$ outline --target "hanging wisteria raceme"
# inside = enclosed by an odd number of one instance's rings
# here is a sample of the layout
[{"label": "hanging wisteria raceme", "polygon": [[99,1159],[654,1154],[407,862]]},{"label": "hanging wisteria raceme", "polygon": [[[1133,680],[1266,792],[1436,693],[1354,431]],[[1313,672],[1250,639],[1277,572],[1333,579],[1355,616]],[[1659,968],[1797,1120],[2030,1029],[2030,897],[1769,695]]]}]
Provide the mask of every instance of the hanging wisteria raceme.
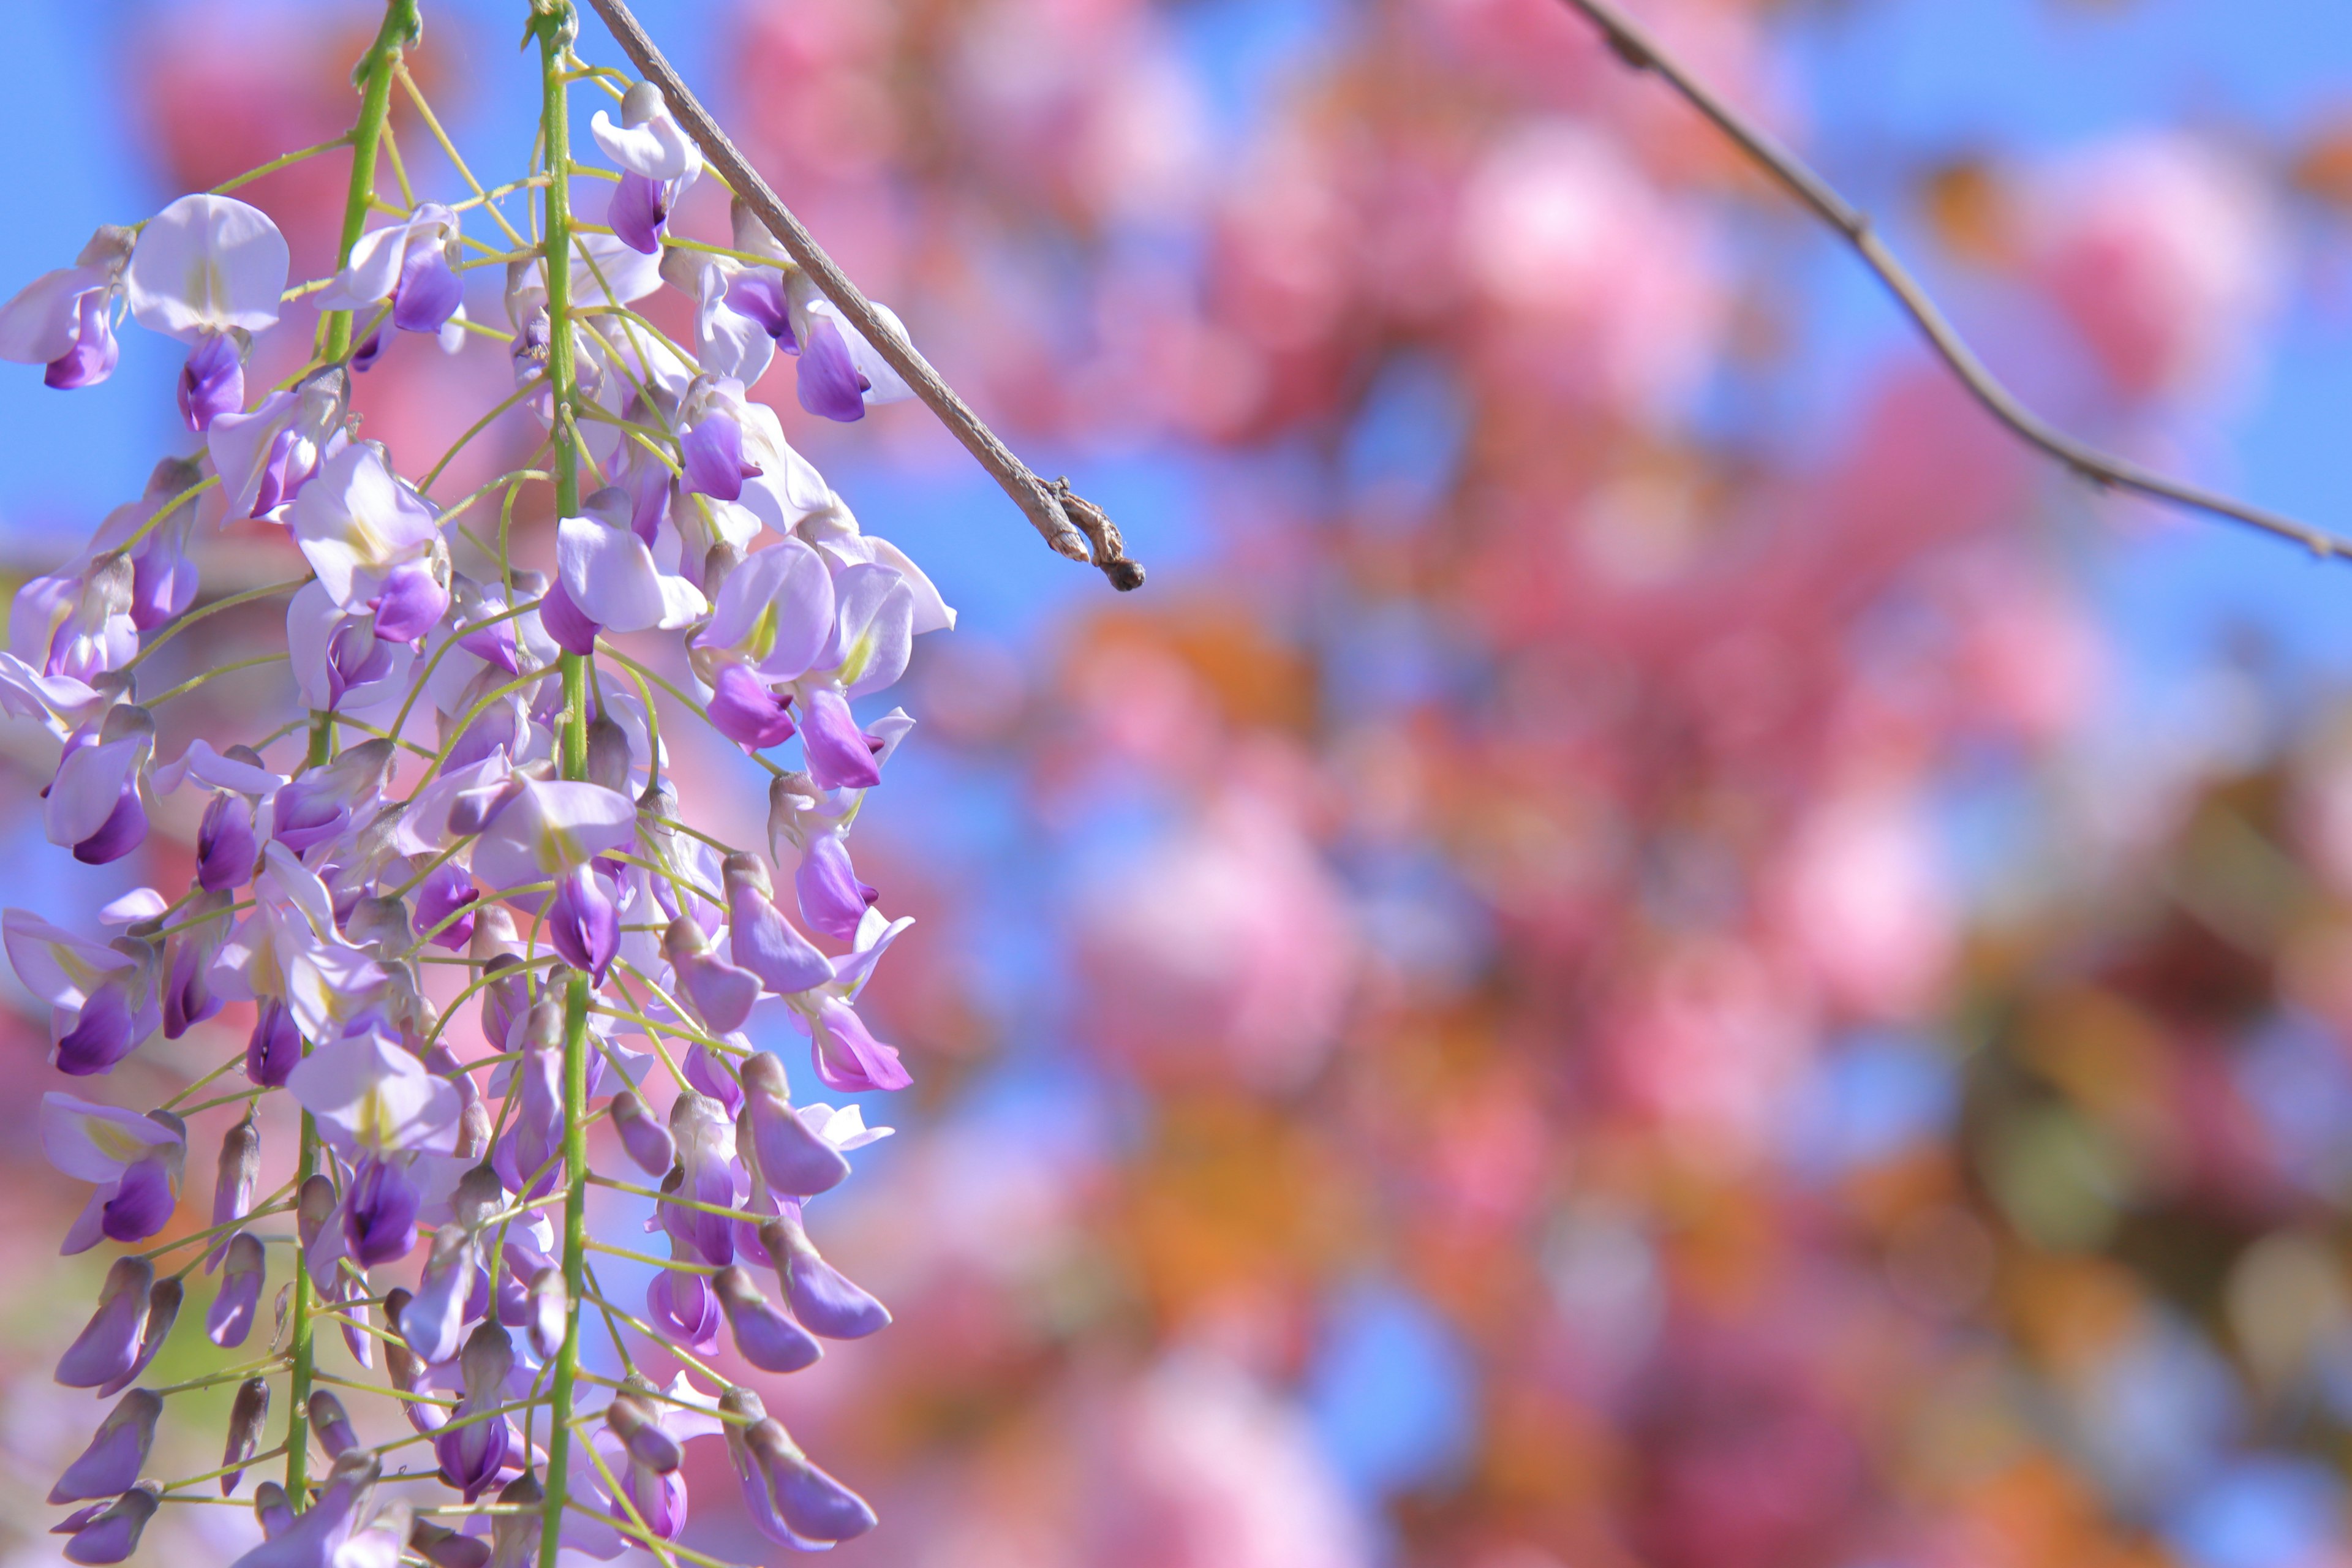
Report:
[{"label": "hanging wisteria raceme", "polygon": [[[531,0],[544,96],[540,152],[529,176],[449,205],[414,200],[386,121],[397,88],[457,161],[402,58],[420,36],[414,0],[394,0],[362,68],[338,271],[289,287],[289,247],[268,216],[225,191],[184,196],[135,227],[111,227],[0,309],[0,357],[45,364],[51,387],[88,386],[114,371],[122,317],[187,345],[175,395],[194,455],[168,457],[77,556],[17,594],[0,664],[0,702],[59,742],[46,833],[91,866],[136,851],[165,796],[202,802],[192,884],[118,898],[87,931],[7,910],[4,936],[16,973],[51,1009],[52,1067],[80,1082],[46,1094],[41,1136],[55,1165],[92,1190],[62,1250],[114,1249],[99,1299],[55,1376],[95,1394],[89,1439],[51,1493],[71,1562],[124,1562],[161,1508],[234,1495],[247,1479],[262,1534],[245,1568],[553,1563],[558,1548],[710,1563],[685,1547],[687,1446],[723,1437],[751,1523],[785,1546],[819,1550],[873,1525],[868,1507],[799,1448],[760,1392],[715,1369],[721,1353],[781,1377],[889,1322],[885,1308],[823,1258],[817,1204],[875,1137],[856,1109],[792,1102],[782,1065],[743,1032],[764,1001],[810,1039],[815,1075],[839,1093],[904,1088],[908,1072],[858,1016],[857,997],[907,921],[887,920],[851,860],[850,828],[914,721],[869,705],[906,670],[913,639],[954,616],[907,555],[868,533],[746,388],[779,353],[795,357],[803,407],[849,421],[908,386],[741,207],[725,244],[686,239],[673,221],[704,163],[654,89],[580,61],[569,0]],[[443,468],[367,438],[348,408],[352,379],[389,353],[509,352],[515,393],[545,430],[530,460],[449,505],[431,498]],[[142,700],[142,657],[215,607],[280,593],[298,704],[241,732],[159,748],[155,710],[234,663]],[[772,776],[767,844],[735,847],[682,819],[662,731],[709,723]],[[175,1041],[234,1002],[253,1008],[245,1048],[152,1110],[105,1104],[101,1080],[158,1037]],[[198,607],[197,534],[250,520],[282,530],[308,568],[298,579]],[[144,1474],[174,1393],[237,1384],[219,1468],[176,1480]],[[223,1352],[265,1351],[172,1388],[142,1384],[197,1271],[216,1280],[202,1328]],[[247,385],[253,342],[305,294],[324,312],[309,363],[274,386]],[[536,484],[554,490],[555,571],[525,571],[509,551],[516,493]],[[657,1255],[589,1235],[590,1185],[643,1205]],[[292,1178],[263,1192],[263,1100],[282,1093],[300,1109]],[[204,1146],[220,1139],[208,1227],[158,1245]],[[610,170],[572,166],[566,93],[581,82],[611,95],[592,131]],[[631,305],[667,284],[693,301],[693,342],[672,342]],[[506,326],[467,319],[465,275],[502,269]],[[603,1288],[598,1255],[655,1266],[642,1299]],[[589,1124],[608,1118],[630,1173],[591,1169]],[[320,1369],[337,1334],[365,1377]],[[401,1435],[368,1446],[372,1395]],[[403,200],[374,184],[386,153]]]}]

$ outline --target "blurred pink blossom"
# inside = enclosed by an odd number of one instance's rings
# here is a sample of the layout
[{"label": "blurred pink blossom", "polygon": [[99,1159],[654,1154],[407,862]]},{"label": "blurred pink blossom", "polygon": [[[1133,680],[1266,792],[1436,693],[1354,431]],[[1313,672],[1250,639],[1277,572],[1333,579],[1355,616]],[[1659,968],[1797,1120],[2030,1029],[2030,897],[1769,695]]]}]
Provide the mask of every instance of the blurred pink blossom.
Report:
[{"label": "blurred pink blossom", "polygon": [[2137,397],[2186,392],[2236,366],[2274,292],[2277,240],[2264,193],[2251,170],[2218,148],[2178,132],[2143,132],[2094,145],[2052,162],[2032,175],[2025,202],[2030,268],[2120,391]]},{"label": "blurred pink blossom", "polygon": [[1113,1398],[1100,1439],[1089,1448],[1089,1562],[1135,1568],[1359,1568],[1371,1560],[1360,1526],[1301,1415],[1240,1370],[1209,1352],[1179,1350]]},{"label": "blurred pink blossom", "polygon": [[1662,411],[1690,392],[1706,370],[1725,322],[1726,302],[1707,235],[1695,208],[1670,202],[1628,162],[1616,142],[1579,123],[1550,120],[1515,132],[1490,148],[1469,177],[1457,230],[1462,263],[1489,309],[1480,346],[1500,378],[1528,389],[1640,414]]},{"label": "blurred pink blossom", "polygon": [[1087,986],[1087,1037],[1157,1074],[1228,1079],[1262,1091],[1295,1086],[1317,1070],[1337,1037],[1355,958],[1355,939],[1340,889],[1292,813],[1258,793],[1236,789],[1084,890],[1074,924]]}]

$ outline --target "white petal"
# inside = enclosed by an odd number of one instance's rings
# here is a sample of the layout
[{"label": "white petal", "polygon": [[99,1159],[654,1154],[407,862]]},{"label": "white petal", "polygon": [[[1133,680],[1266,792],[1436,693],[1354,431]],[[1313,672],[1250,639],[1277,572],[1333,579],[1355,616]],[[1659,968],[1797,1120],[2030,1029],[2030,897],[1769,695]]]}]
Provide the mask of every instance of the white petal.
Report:
[{"label": "white petal", "polygon": [[0,360],[23,363],[47,363],[64,355],[74,344],[78,321],[78,298],[82,292],[100,280],[94,268],[77,267],[46,272],[0,307]]},{"label": "white petal", "polygon": [[[808,307],[810,314],[830,317],[841,331],[854,365],[869,383],[863,400],[869,405],[896,402],[913,397],[912,390],[867,339],[856,329],[829,300],[817,300]],[[911,338],[893,310],[877,302],[873,308],[905,343],[911,347]]]},{"label": "white petal", "polygon": [[559,569],[565,589],[579,607],[600,625],[620,632],[682,627],[706,612],[708,605],[700,591],[681,578],[659,573],[648,546],[633,531],[609,527],[591,518],[566,518],[559,528]]},{"label": "white petal", "polygon": [[919,636],[931,631],[953,629],[958,613],[946,604],[937,586],[904,552],[887,540],[870,534],[865,536],[873,562],[895,568],[905,578],[915,598],[913,634]]},{"label": "white petal", "polygon": [[[316,710],[331,707],[331,692],[327,668],[327,652],[331,636],[346,616],[323,582],[323,578],[305,584],[289,601],[287,621],[288,646],[293,672],[306,705]],[[338,563],[337,580],[349,591],[351,563],[347,557]],[[315,568],[319,558],[310,556]]]},{"label": "white petal", "polygon": [[48,922],[27,910],[12,908],[0,914],[0,935],[16,975],[32,994],[55,1008],[79,1009],[89,994],[110,977],[135,967],[134,961],[127,955]]},{"label": "white petal", "polygon": [[299,406],[295,393],[270,392],[252,410],[233,412],[216,416],[206,433],[206,447],[228,495],[227,516],[234,520],[249,516],[257,500],[272,447],[278,434],[291,424]]},{"label": "white petal", "polygon": [[198,194],[179,198],[145,225],[133,249],[125,278],[133,318],[152,330],[184,339],[236,326],[256,333],[276,323],[289,267],[289,249],[276,226],[261,210],[230,197]]},{"label": "white petal", "polygon": [[99,910],[97,917],[101,924],[109,926],[124,926],[162,916],[168,908],[167,902],[156,889],[140,886],[111,900]]},{"label": "white petal", "polygon": [[677,179],[700,172],[700,152],[664,109],[645,124],[633,127],[616,125],[605,111],[599,111],[591,122],[592,136],[607,157],[625,169],[661,182]]},{"label": "white petal", "polygon": [[353,248],[349,264],[326,288],[314,296],[314,305],[321,311],[363,310],[388,299],[394,291],[414,225],[404,223],[366,232]]},{"label": "white petal", "polygon": [[64,1173],[84,1181],[103,1182],[118,1179],[126,1167],[155,1149],[181,1142],[161,1125],[142,1117],[54,1090],[44,1094],[40,1116],[42,1146],[50,1162]]},{"label": "white petal", "polygon": [[133,736],[78,751],[60,765],[44,805],[45,826],[50,842],[62,846],[77,845],[99,830],[115,808],[123,786],[138,764],[140,750],[150,742],[145,737]]}]

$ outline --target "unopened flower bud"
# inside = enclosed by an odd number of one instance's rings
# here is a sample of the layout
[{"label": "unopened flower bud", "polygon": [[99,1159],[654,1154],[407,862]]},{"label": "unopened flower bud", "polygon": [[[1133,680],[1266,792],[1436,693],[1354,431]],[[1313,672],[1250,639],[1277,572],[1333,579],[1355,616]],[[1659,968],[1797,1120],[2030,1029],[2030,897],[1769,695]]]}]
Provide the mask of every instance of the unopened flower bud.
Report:
[{"label": "unopened flower bud", "polygon": [[159,1506],[161,1488],[152,1481],[142,1481],[107,1505],[94,1505],[69,1517],[54,1530],[69,1536],[62,1553],[68,1562],[83,1564],[112,1564],[127,1561],[136,1550],[142,1530]]},{"label": "unopened flower bud", "polygon": [[[778,1422],[766,1418],[748,1428],[744,1439],[772,1508],[792,1534],[811,1542],[834,1542],[850,1540],[873,1528],[877,1518],[866,1502],[808,1460]],[[754,1521],[765,1527],[767,1521],[755,1511]]]},{"label": "unopened flower bud", "polygon": [[794,1318],[811,1331],[827,1338],[846,1340],[866,1337],[890,1323],[890,1314],[879,1301],[846,1279],[821,1258],[788,1205],[786,1214],[764,1224],[760,1230],[760,1240],[772,1260]]},{"label": "unopened flower bud", "polygon": [[588,726],[586,764],[587,781],[626,795],[633,752],[626,731],[608,716],[601,715]]},{"label": "unopened flower bud", "polygon": [[827,1192],[850,1174],[849,1162],[834,1144],[808,1127],[791,1104],[782,1062],[764,1051],[747,1058],[740,1068],[751,1133],[751,1150],[762,1179],[771,1190],[782,1195],[805,1197]]},{"label": "unopened flower bud", "polygon": [[266,1539],[274,1539],[292,1525],[296,1517],[282,1486],[273,1480],[265,1480],[257,1485],[254,1498],[254,1510]]},{"label": "unopened flower bud", "polygon": [[626,1153],[641,1170],[656,1178],[666,1175],[676,1161],[675,1142],[669,1131],[653,1118],[641,1099],[633,1091],[624,1090],[614,1096],[610,1115]]},{"label": "unopened flower bud", "polygon": [[270,1402],[270,1387],[266,1378],[256,1376],[242,1383],[232,1405],[222,1463],[226,1471],[221,1478],[222,1496],[232,1496],[244,1473],[243,1467],[257,1450],[267,1424]]},{"label": "unopened flower bud", "polygon": [[308,1410],[312,1429],[325,1452],[332,1458],[340,1458],[347,1452],[359,1447],[357,1437],[351,1426],[348,1414],[341,1403],[330,1390],[319,1390],[312,1393],[308,1403]]},{"label": "unopened flower bud", "polygon": [[156,1422],[164,1406],[162,1398],[147,1389],[133,1389],[109,1412],[84,1451],[69,1464],[47,1498],[51,1505],[117,1496],[135,1484],[153,1441]]},{"label": "unopened flower bud", "polygon": [[683,1448],[677,1439],[661,1426],[658,1414],[646,1401],[629,1392],[616,1394],[605,1412],[606,1422],[636,1463],[664,1474],[677,1469],[683,1464]]},{"label": "unopened flower bud", "polygon": [[822,1356],[822,1348],[808,1332],[769,1302],[759,1290],[749,1270],[739,1264],[723,1268],[711,1282],[738,1350],[751,1365],[764,1371],[787,1374],[808,1367]]},{"label": "unopened flower bud", "polygon": [[266,1276],[266,1250],[258,1238],[241,1230],[232,1236],[224,1250],[226,1268],[218,1292],[207,1311],[206,1331],[213,1343],[226,1348],[242,1344],[251,1329]]},{"label": "unopened flower bud", "polygon": [[136,1360],[146,1316],[149,1292],[155,1279],[152,1264],[142,1258],[127,1257],[117,1259],[105,1278],[96,1312],[59,1361],[56,1381],[68,1387],[98,1387],[128,1371]]},{"label": "unopened flower bud", "polygon": [[538,1506],[544,1500],[544,1492],[532,1472],[527,1468],[499,1492],[497,1501],[516,1510],[499,1514],[493,1518],[490,1557],[485,1568],[528,1568],[538,1561],[542,1519]]},{"label": "unopened flower bud", "polygon": [[527,1330],[534,1348],[542,1358],[551,1359],[557,1355],[569,1332],[571,1308],[563,1273],[560,1268],[551,1266],[540,1269],[530,1279]]},{"label": "unopened flower bud", "polygon": [[184,1301],[184,1287],[178,1278],[169,1277],[157,1280],[150,1287],[139,1348],[131,1364],[100,1387],[100,1396],[110,1396],[132,1383],[159,1352],[170,1335]]}]

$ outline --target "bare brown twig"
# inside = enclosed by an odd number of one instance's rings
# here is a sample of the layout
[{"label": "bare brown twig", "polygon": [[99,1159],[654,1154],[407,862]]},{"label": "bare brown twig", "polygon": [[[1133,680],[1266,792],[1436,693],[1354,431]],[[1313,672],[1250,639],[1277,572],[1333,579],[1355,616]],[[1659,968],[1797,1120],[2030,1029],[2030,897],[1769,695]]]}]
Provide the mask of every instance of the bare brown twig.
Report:
[{"label": "bare brown twig", "polygon": [[1092,563],[1120,591],[1132,591],[1145,581],[1144,567],[1127,557],[1119,531],[1101,508],[1074,494],[1065,478],[1046,481],[1022,461],[958,395],[907,339],[893,330],[750,164],[673,69],[623,0],[589,0],[643,77],[661,89],[674,116],[740,197],[802,268],[1020,506],[1049,546],[1070,560]]},{"label": "bare brown twig", "polygon": [[1599,27],[1612,50],[1630,66],[1659,76],[1818,217],[1841,234],[1896,299],[1955,375],[1992,416],[2021,438],[2087,479],[2250,526],[2302,545],[2321,558],[2352,559],[2352,542],[2297,521],[2171,479],[2094,448],[2050,425],[2018,400],[1980,362],[1915,277],[1889,252],[1864,215],[1768,132],[1720,99],[1610,0],[1562,0]]}]

